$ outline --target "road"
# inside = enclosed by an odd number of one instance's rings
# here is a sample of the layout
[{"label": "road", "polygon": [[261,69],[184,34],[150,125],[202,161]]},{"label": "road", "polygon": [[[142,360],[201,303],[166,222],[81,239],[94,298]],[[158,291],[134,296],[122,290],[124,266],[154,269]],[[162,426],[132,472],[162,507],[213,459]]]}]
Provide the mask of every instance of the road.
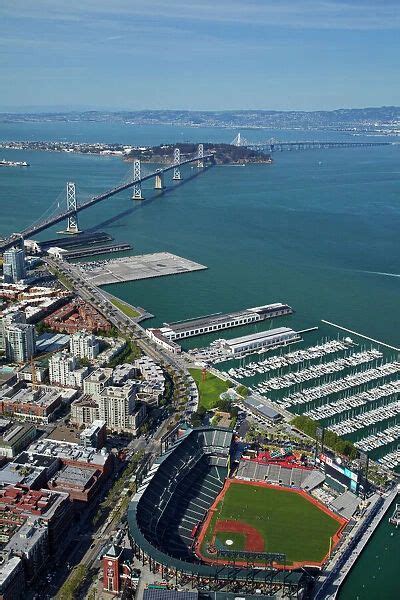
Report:
[{"label": "road", "polygon": [[52,258],[44,259],[47,264],[53,271],[57,271],[68,279],[71,283],[73,287],[73,291],[84,300],[90,304],[117,328],[132,340],[136,344],[141,348],[143,352],[151,357],[158,363],[165,367],[170,366],[179,374],[183,373],[186,369],[182,360],[159,347],[147,335],[146,330],[116,307],[112,303],[108,297],[98,288],[94,286],[84,279],[80,271],[73,265],[64,261]]},{"label": "road", "polygon": [[[67,278],[74,292],[83,300],[91,305],[99,312],[113,325],[139,347],[144,353],[152,358],[163,367],[173,371],[176,379],[185,389],[180,392],[180,397],[190,397],[190,392],[186,377],[191,378],[184,362],[156,345],[148,336],[145,329],[112,304],[109,298],[98,288],[94,286],[84,279],[80,271],[73,265],[64,261],[52,258],[43,259],[51,270],[58,273]],[[72,553],[68,558],[70,563],[74,563],[73,558],[83,552],[86,545],[91,541],[92,543],[76,564],[83,564],[90,568],[95,562],[102,548],[121,525],[121,520],[111,518],[109,522],[100,526],[95,533],[90,532],[81,534],[75,541],[76,545]],[[136,451],[143,450],[145,459],[154,460],[160,451],[160,441],[163,436],[175,423],[176,415],[172,414],[169,418],[163,421],[154,433],[149,435],[145,438],[138,438],[132,446]],[[63,578],[61,573],[57,575],[52,587],[56,589],[65,577],[66,571]],[[110,487],[114,479],[109,482]]]}]

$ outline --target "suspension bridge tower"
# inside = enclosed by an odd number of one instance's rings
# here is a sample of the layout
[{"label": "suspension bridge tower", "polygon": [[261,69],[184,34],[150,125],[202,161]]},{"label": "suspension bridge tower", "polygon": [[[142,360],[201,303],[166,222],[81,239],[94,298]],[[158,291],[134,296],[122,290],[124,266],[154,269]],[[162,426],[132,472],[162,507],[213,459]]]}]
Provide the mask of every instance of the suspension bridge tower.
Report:
[{"label": "suspension bridge tower", "polygon": [[204,159],[203,161],[204,153],[204,148],[203,144],[199,144],[198,147],[198,156],[197,167],[199,168],[203,168],[204,166]]},{"label": "suspension bridge tower", "polygon": [[77,203],[76,198],[76,187],[74,182],[67,182],[66,194],[67,210],[68,212],[73,211],[69,214],[67,222],[67,227],[65,233],[72,234],[76,234],[80,233],[78,225]]},{"label": "suspension bridge tower", "polygon": [[180,148],[176,148],[174,149],[173,162],[174,167],[173,174],[173,181],[177,181],[181,180],[180,163]]},{"label": "suspension bridge tower", "polygon": [[136,182],[133,187],[132,200],[144,200],[142,195],[141,184],[141,163],[139,159],[135,159],[133,165],[133,181]]}]

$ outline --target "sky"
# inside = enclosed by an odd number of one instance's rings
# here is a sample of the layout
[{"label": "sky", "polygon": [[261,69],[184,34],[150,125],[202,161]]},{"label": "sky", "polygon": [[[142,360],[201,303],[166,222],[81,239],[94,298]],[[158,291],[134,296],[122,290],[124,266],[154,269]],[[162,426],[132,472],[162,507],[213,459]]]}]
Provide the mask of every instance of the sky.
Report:
[{"label": "sky", "polygon": [[0,3],[0,111],[28,109],[132,109],[185,109],[214,110],[237,109],[327,110],[336,108],[393,105],[400,105],[399,53],[400,49],[400,0],[74,0],[11,0]]}]

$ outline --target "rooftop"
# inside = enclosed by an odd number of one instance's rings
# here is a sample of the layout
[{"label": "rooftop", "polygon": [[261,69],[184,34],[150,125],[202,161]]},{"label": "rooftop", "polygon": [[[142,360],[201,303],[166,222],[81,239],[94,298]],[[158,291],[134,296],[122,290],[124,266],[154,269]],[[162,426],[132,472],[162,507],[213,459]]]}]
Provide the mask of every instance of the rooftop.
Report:
[{"label": "rooftop", "polygon": [[15,423],[12,427],[7,430],[0,439],[0,446],[12,446],[13,444],[17,444],[20,439],[24,437],[26,433],[35,429],[34,425],[30,423]]},{"label": "rooftop", "polygon": [[166,328],[161,328],[161,332],[166,332],[171,329],[174,332],[179,332],[200,327],[217,325],[224,322],[249,317],[254,317],[256,313],[261,316],[267,313],[288,306],[281,303],[271,304],[228,313],[219,313],[215,314],[173,323],[165,323]]},{"label": "rooftop", "polygon": [[3,585],[6,589],[8,580],[13,574],[16,570],[22,569],[22,561],[20,557],[16,556],[13,556],[6,559],[0,563],[0,591],[2,591]]},{"label": "rooftop", "polygon": [[90,487],[91,482],[93,478],[95,472],[91,469],[85,468],[87,469],[68,465],[63,469],[56,474],[52,480],[53,482],[57,482],[57,486],[64,487],[71,487],[75,488],[84,489]]},{"label": "rooftop", "polygon": [[15,485],[19,483],[27,486],[28,487],[33,487],[40,479],[43,475],[43,467],[21,464],[13,462],[4,466],[0,471],[0,486],[9,485]]},{"label": "rooftop", "polygon": [[280,413],[271,407],[265,402],[260,399],[253,396],[248,396],[242,400],[243,404],[248,407],[257,411],[267,418],[273,420],[277,419],[282,417]]},{"label": "rooftop", "polygon": [[272,329],[251,334],[231,339],[225,340],[225,344],[232,346],[237,345],[248,342],[265,339],[272,338],[279,335],[291,333],[295,333],[291,328],[283,327]]},{"label": "rooftop", "polygon": [[13,536],[7,544],[6,549],[17,553],[24,554],[28,553],[31,548],[35,546],[40,539],[47,536],[47,527],[36,519],[32,519],[30,518],[21,526],[17,533],[13,535]]},{"label": "rooftop", "polygon": [[108,457],[108,453],[103,450],[99,451],[96,449],[90,447],[86,448],[79,446],[71,445],[65,442],[59,442],[55,440],[45,439],[34,443],[29,447],[29,451],[35,453],[53,457],[57,457],[64,461],[68,461],[80,463],[84,466],[86,464],[93,466],[93,467],[102,466],[107,462]]}]

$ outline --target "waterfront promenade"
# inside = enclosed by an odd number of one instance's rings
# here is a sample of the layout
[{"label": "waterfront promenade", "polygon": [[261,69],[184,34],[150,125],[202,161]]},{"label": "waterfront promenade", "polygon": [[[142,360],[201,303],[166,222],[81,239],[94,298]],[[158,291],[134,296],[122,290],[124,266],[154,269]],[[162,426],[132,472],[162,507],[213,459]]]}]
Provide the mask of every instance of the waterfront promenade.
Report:
[{"label": "waterfront promenade", "polygon": [[337,598],[341,587],[347,576],[358,559],[374,533],[379,524],[384,517],[397,494],[397,487],[389,493],[385,499],[377,494],[373,496],[364,516],[355,526],[349,536],[347,542],[340,548],[335,556],[318,580],[314,600],[333,600]]}]

